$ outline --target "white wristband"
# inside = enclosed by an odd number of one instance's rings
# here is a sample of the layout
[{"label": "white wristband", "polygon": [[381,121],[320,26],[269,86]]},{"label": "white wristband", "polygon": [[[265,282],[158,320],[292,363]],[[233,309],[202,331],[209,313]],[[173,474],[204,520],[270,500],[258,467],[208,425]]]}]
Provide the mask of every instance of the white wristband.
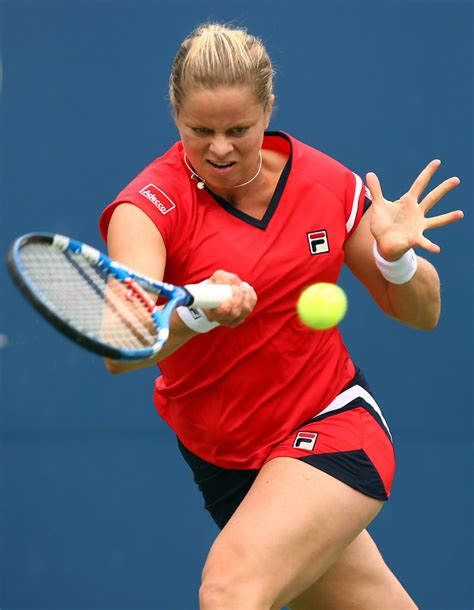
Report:
[{"label": "white wristband", "polygon": [[208,320],[203,310],[199,308],[181,306],[176,309],[177,314],[186,326],[196,332],[201,333],[205,333],[215,328],[220,325],[218,322]]},{"label": "white wristband", "polygon": [[395,261],[388,261],[381,256],[378,250],[376,241],[374,239],[373,249],[376,265],[385,279],[389,282],[395,284],[403,284],[408,282],[415,275],[417,268],[417,258],[413,248],[407,251],[402,257]]}]

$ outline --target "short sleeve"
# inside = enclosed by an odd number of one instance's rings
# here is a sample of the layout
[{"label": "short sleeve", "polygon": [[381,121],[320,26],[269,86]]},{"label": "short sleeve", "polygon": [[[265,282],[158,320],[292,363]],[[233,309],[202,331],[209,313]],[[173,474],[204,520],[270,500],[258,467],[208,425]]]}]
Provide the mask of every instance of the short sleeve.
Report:
[{"label": "short sleeve", "polygon": [[152,221],[158,229],[167,247],[171,244],[183,211],[183,199],[186,190],[183,183],[188,182],[186,174],[183,174],[182,165],[179,155],[179,148],[175,145],[162,157],[157,158],[150,164],[119,193],[115,199],[105,208],[100,217],[99,226],[103,239],[107,242],[107,232],[112,215],[117,206],[123,203],[128,203],[136,206],[144,212]]},{"label": "short sleeve", "polygon": [[371,197],[369,189],[366,186],[360,176],[348,170],[346,182],[345,205],[346,233],[346,239],[355,231],[364,213],[371,204]]},{"label": "short sleeve", "polygon": [[[155,178],[155,182],[150,182],[150,178],[141,175],[134,180],[123,190],[118,195],[105,209],[101,215],[99,223],[100,231],[104,241],[107,241],[107,233],[109,224],[113,213],[117,206],[123,203],[129,203],[134,205],[141,209],[153,222],[161,233],[165,244],[168,244],[171,240],[178,213],[175,199],[168,188]],[[160,186],[154,183],[159,182]]]}]

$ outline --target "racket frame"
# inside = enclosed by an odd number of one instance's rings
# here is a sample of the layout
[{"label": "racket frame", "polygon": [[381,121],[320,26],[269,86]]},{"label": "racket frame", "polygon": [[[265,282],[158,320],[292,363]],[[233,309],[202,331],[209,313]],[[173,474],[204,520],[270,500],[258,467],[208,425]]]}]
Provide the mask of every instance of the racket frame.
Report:
[{"label": "racket frame", "polygon": [[[200,285],[196,285],[196,294],[204,296],[195,298],[192,293],[193,285],[188,287],[176,286],[165,282],[161,282],[137,273],[113,260],[98,250],[81,242],[59,234],[49,233],[28,233],[15,240],[7,252],[7,265],[12,278],[23,295],[43,317],[47,319],[57,330],[79,345],[101,356],[116,360],[136,361],[149,359],[159,352],[168,338],[171,315],[177,306],[215,307],[232,294],[230,286],[217,287],[216,295],[206,298]],[[93,267],[98,267],[119,281],[125,283],[133,282],[133,289],[141,293],[142,299],[147,301],[146,305],[158,331],[156,343],[151,347],[135,350],[120,349],[101,341],[78,330],[50,309],[39,295],[21,261],[20,252],[23,245],[35,243],[42,243],[58,248],[64,252],[69,251],[84,258]],[[158,307],[153,301],[148,292],[167,299],[166,305]]]}]

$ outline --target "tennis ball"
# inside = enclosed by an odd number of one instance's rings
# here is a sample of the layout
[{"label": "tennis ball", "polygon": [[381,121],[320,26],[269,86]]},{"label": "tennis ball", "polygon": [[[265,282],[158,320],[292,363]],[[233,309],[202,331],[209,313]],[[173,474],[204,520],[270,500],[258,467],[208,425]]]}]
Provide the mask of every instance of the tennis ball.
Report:
[{"label": "tennis ball", "polygon": [[325,330],[335,326],[342,320],[347,310],[347,298],[344,290],[335,284],[329,283],[316,283],[306,288],[301,294],[297,303],[297,312],[302,323],[311,328],[317,330]]}]

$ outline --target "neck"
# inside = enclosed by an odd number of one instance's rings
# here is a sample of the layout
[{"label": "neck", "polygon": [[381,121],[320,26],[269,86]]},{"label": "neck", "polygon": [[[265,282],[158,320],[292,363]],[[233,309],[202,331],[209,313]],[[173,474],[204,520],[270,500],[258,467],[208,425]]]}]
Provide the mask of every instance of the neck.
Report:
[{"label": "neck", "polygon": [[259,163],[257,171],[255,175],[249,180],[243,183],[236,185],[232,187],[230,187],[234,189],[239,188],[245,186],[249,184],[255,180],[261,172],[263,161],[262,151],[260,149],[259,151]]}]

